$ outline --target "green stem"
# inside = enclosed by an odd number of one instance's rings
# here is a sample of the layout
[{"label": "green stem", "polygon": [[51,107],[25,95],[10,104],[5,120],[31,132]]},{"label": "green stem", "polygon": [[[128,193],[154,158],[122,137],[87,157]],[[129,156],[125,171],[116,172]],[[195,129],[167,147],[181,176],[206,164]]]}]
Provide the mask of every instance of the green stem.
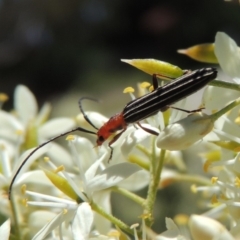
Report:
[{"label": "green stem", "polygon": [[18,211],[19,212],[17,208],[17,205],[14,194],[12,194],[11,197],[10,204],[11,208],[14,221],[13,225],[14,224],[15,235],[17,239],[22,239],[21,232],[19,228],[19,223],[20,223],[18,215]]},{"label": "green stem", "polygon": [[197,183],[202,185],[206,185],[207,186],[212,185],[211,181],[208,178],[197,175],[192,175],[178,174],[174,179],[175,182],[184,182],[182,181],[193,183]]},{"label": "green stem", "polygon": [[215,121],[220,117],[229,111],[233,108],[239,105],[240,103],[240,98],[239,98],[235,100],[228,105],[217,112],[211,115],[211,119],[214,121]]},{"label": "green stem", "polygon": [[224,81],[216,80],[211,81],[208,85],[224,88],[229,89],[230,89],[238,91],[240,91],[240,85],[237,84]]},{"label": "green stem", "polygon": [[144,205],[145,201],[146,200],[142,198],[137,195],[136,194],[129,191],[123,188],[117,187],[112,187],[111,190],[112,190],[119,193],[128,198],[141,205],[142,206]]},{"label": "green stem", "polygon": [[146,223],[147,227],[151,227],[151,226],[153,223],[153,209],[155,201],[159,183],[160,179],[161,172],[162,170],[166,152],[165,150],[161,150],[160,157],[160,159],[157,159],[155,155],[156,154],[153,154],[152,161],[152,165],[150,171],[150,181],[149,185],[147,198],[145,203],[144,214],[145,214],[150,217],[147,220],[146,218]]},{"label": "green stem", "polygon": [[143,160],[139,157],[135,155],[131,155],[131,153],[128,157],[128,162],[135,163],[141,167],[142,168],[148,171],[149,171],[150,165],[149,167],[149,162],[147,162]]},{"label": "green stem", "polygon": [[[214,80],[210,82],[209,81],[208,85],[213,86],[224,88],[233,90],[240,91],[240,85],[236,84],[237,83],[232,83],[220,80]],[[169,80],[167,80],[161,79],[164,81],[169,82]]]},{"label": "green stem", "polygon": [[135,146],[137,147],[136,148],[142,152],[145,156],[149,158],[151,156],[151,152],[146,149],[146,147],[140,144],[139,144]]},{"label": "green stem", "polygon": [[103,209],[99,206],[93,202],[90,203],[92,210],[93,210],[102,216],[107,219],[114,224],[124,231],[132,235],[134,234],[133,230],[126,224],[117,218],[110,214],[105,212],[104,209]]}]

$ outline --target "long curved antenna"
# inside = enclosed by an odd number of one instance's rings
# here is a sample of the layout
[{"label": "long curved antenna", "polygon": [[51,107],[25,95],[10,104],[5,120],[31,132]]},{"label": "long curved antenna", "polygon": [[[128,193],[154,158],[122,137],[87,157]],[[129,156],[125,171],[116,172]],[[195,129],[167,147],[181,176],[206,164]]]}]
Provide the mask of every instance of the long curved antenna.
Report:
[{"label": "long curved antenna", "polygon": [[97,130],[99,129],[93,124],[85,113],[82,107],[82,100],[86,99],[89,100],[97,102],[99,102],[97,99],[89,97],[83,97],[79,99],[79,106],[80,110],[83,115],[84,119],[94,128]]},{"label": "long curved antenna", "polygon": [[11,181],[9,188],[8,195],[9,201],[11,198],[11,196],[12,188],[17,176],[20,172],[23,167],[30,157],[38,150],[49,143],[61,137],[73,132],[78,131],[84,132],[97,135],[95,134],[97,133],[81,128],[82,127],[77,127],[79,128],[73,129],[71,130],[61,134],[55,137],[54,137],[47,141],[41,144],[37,147],[26,157],[17,170]]}]

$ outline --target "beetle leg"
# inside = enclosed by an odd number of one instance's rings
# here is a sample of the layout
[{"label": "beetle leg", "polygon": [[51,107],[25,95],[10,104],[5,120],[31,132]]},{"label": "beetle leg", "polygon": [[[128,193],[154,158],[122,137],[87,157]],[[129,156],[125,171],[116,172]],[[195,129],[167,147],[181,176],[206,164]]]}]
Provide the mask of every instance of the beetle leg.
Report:
[{"label": "beetle leg", "polygon": [[152,77],[152,81],[153,89],[156,90],[157,89],[159,85],[158,86],[157,74],[153,74]]},{"label": "beetle leg", "polygon": [[139,123],[141,122],[137,122],[138,126],[141,128],[145,131],[153,135],[154,135],[158,136],[159,134],[159,133],[151,129],[144,127]]},{"label": "beetle leg", "polygon": [[170,107],[170,108],[182,111],[188,113],[188,114],[196,112],[200,112],[204,109],[206,108],[202,107],[204,108],[200,108],[193,110],[186,110],[184,109],[171,106]]},{"label": "beetle leg", "polygon": [[122,131],[115,135],[112,140],[108,143],[109,148],[111,149],[110,156],[108,162],[111,160],[113,153],[113,147],[111,145],[121,136],[123,132],[125,132],[127,128],[125,127]]}]

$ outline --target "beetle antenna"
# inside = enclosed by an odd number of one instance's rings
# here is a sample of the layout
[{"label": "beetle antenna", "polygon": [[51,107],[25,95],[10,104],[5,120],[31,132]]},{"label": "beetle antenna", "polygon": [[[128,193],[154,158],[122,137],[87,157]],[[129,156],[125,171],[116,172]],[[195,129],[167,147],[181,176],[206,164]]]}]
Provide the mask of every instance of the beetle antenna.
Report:
[{"label": "beetle antenna", "polygon": [[84,119],[94,128],[97,130],[99,129],[90,121],[90,120],[84,111],[82,107],[82,100],[86,100],[85,99],[97,102],[99,102],[97,99],[89,97],[83,97],[79,99],[79,106],[80,110],[83,115]]},{"label": "beetle antenna", "polygon": [[9,201],[11,197],[12,188],[15,181],[18,175],[25,164],[32,155],[41,148],[51,142],[59,138],[76,131],[79,131],[87,133],[94,134],[96,135],[96,133],[85,129],[80,127],[79,127],[77,128],[76,128],[61,134],[55,137],[54,137],[47,141],[41,144],[32,151],[30,153],[23,161],[17,170],[12,179],[9,188],[8,195]]}]

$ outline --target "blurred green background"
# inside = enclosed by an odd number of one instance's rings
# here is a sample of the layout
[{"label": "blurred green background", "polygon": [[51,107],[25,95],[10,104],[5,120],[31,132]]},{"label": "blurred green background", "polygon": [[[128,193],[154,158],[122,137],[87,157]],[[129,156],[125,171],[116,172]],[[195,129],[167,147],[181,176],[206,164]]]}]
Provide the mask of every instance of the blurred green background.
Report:
[{"label": "blurred green background", "polygon": [[[45,101],[52,102],[54,112],[59,116],[74,116],[79,112],[77,102],[80,96],[92,96],[103,100],[102,104],[95,106],[96,103],[91,104],[101,112],[111,114],[121,110],[125,103],[129,101],[129,97],[122,94],[123,88],[130,85],[135,87],[138,81],[151,81],[151,77],[124,63],[119,62],[121,58],[127,59],[140,58],[154,58],[172,63],[184,69],[194,69],[206,65],[192,60],[182,55],[176,53],[177,49],[182,49],[199,43],[214,42],[216,31],[224,31],[240,44],[240,7],[238,1],[226,2],[222,0],[150,0],[146,1],[136,0],[36,0],[0,0],[0,92],[5,92],[12,98],[15,86],[20,83],[28,86],[36,96],[40,105]],[[189,204],[183,208],[184,203],[197,202],[197,196],[191,195],[188,184],[185,196],[178,193],[182,186],[174,186],[159,193],[160,202],[156,205],[158,224],[154,226],[158,232],[164,229],[164,216],[173,217],[175,213],[183,210],[187,213],[195,212]],[[122,208],[127,208],[129,203],[118,196],[115,205],[117,214],[121,214]],[[136,221],[133,206],[131,205],[133,217],[129,222]],[[4,107],[10,109],[12,105],[11,99]]]},{"label": "blurred green background", "polygon": [[27,85],[34,93],[40,102],[64,95],[71,90],[79,91],[79,97],[83,91],[100,99],[102,95],[110,94],[108,100],[116,94],[111,94],[114,88],[121,92],[118,86],[124,87],[130,85],[135,85],[137,81],[152,80],[149,76],[119,61],[123,58],[127,59],[138,58],[154,58],[169,62],[184,68],[198,68],[201,64],[176,53],[177,49],[185,48],[198,43],[213,42],[217,31],[224,31],[237,41],[240,42],[240,9],[238,1],[226,2],[222,0],[184,0],[132,1],[90,0],[50,0],[29,0],[7,1],[0,0],[0,70],[1,92],[5,92],[11,96],[16,85],[20,83]]}]

